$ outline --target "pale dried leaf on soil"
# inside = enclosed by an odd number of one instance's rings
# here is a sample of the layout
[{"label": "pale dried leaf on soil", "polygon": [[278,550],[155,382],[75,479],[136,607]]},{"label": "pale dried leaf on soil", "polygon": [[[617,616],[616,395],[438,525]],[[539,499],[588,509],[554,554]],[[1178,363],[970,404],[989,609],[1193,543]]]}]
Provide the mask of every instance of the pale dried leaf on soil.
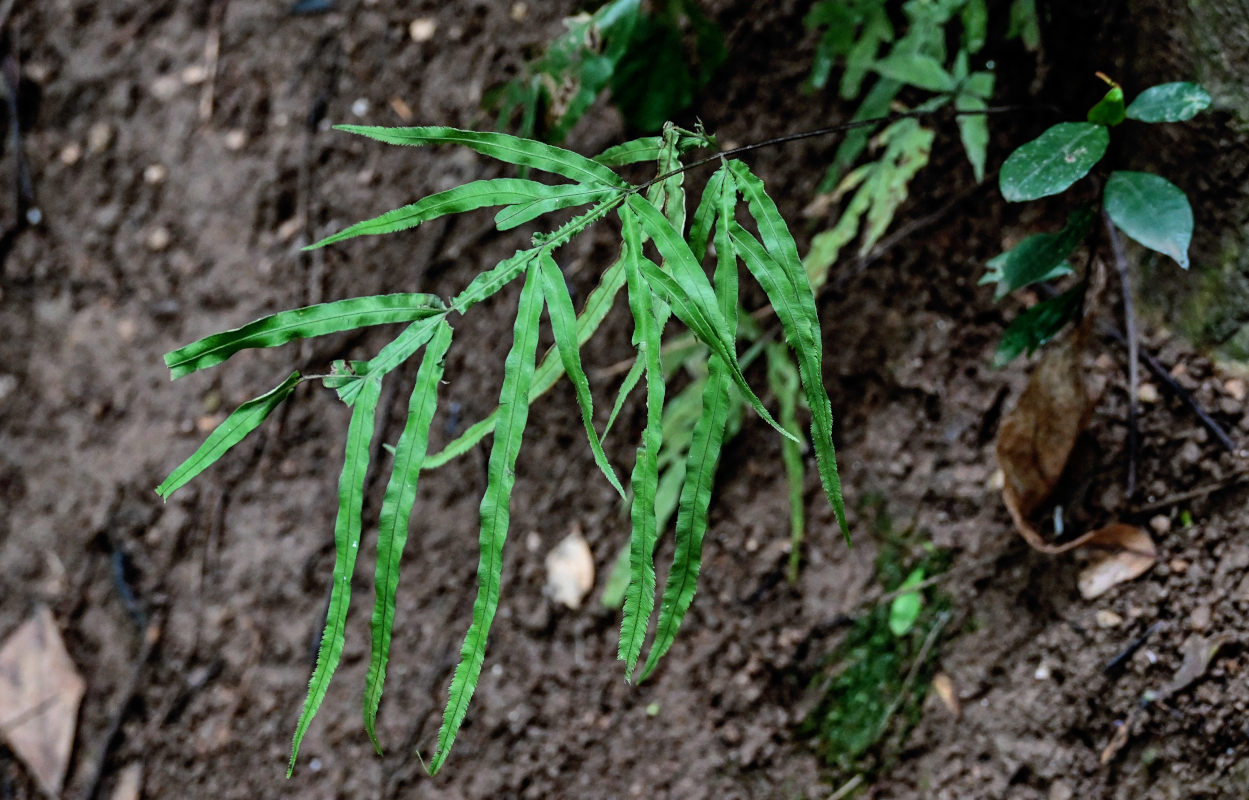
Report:
[{"label": "pale dried leaf on soil", "polygon": [[1077,540],[1084,544],[1110,549],[1109,553],[1091,562],[1079,575],[1078,584],[1081,595],[1086,599],[1096,598],[1118,584],[1133,580],[1148,571],[1157,560],[1156,548],[1150,536],[1141,528],[1116,522]]},{"label": "pale dried leaf on soil", "polygon": [[594,583],[595,571],[592,553],[581,531],[580,526],[576,527],[547,554],[546,561],[547,578],[544,592],[555,601],[563,604],[571,609],[578,609]]},{"label": "pale dried leaf on soil", "polygon": [[68,655],[50,610],[40,606],[32,616],[8,637],[0,649],[0,730],[15,754],[25,763],[48,796],[58,797],[64,780],[75,733],[78,708],[86,686]]}]

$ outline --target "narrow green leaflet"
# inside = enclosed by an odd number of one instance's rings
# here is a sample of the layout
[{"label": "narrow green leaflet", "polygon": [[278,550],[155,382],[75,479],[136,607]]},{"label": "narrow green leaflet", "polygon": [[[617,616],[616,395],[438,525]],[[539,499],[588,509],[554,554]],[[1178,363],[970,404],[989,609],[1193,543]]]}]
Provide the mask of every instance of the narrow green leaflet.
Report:
[{"label": "narrow green leaflet", "polygon": [[657,160],[662,138],[657,136],[650,136],[629,141],[609,148],[592,159],[605,166],[614,167]]},{"label": "narrow green leaflet", "polygon": [[502,571],[502,553],[510,522],[510,499],[515,480],[514,469],[529,411],[528,397],[534,373],[542,300],[539,272],[536,263],[529,267],[519,303],[514,327],[513,342],[505,361],[504,376],[499,405],[502,412],[497,425],[488,465],[488,483],[480,508],[480,557],[478,569],[478,592],[473,608],[472,621],[461,650],[461,658],[453,677],[435,754],[430,765],[430,774],[436,774],[446,759],[462,724],[481,672],[489,631],[498,606]]},{"label": "narrow green leaflet", "polygon": [[[973,173],[977,184],[984,179],[986,156],[989,135],[986,116],[966,114],[957,117],[957,123],[966,155],[973,168]],[[957,111],[984,111],[987,107],[986,102],[979,97],[966,93],[956,96],[955,107]]]},{"label": "narrow green leaflet", "polygon": [[759,243],[735,221],[730,227],[733,244],[748,268],[766,293],[784,329],[787,342],[796,355],[803,388],[812,417],[811,426],[812,443],[823,488],[845,537],[849,541],[849,533],[832,435],[833,422],[830,403],[822,377],[822,341],[817,329],[814,336],[805,318],[812,312],[805,309],[809,300],[796,293],[783,268]]},{"label": "narrow green leaflet", "polygon": [[458,144],[490,157],[509,163],[561,175],[579,183],[622,188],[627,188],[627,184],[608,167],[574,152],[537,141],[494,132],[480,132],[437,126],[403,128],[342,125],[335,129],[357,134],[390,144],[416,146],[431,144]]},{"label": "narrow green leaflet", "polygon": [[576,316],[570,295],[563,275],[553,258],[546,252],[539,259],[538,267],[541,273],[542,289],[561,361],[574,389],[591,449],[596,463],[609,482],[623,499],[626,494],[604,452],[593,422],[593,402],[587,377],[582,367],[576,330]]},{"label": "narrow green leaflet", "polygon": [[499,211],[495,217],[496,227],[501,231],[515,228],[544,214],[571,207],[607,200],[619,194],[619,189],[591,187],[575,184],[546,187],[543,194],[509,206]]},{"label": "narrow green leaflet", "polygon": [[375,412],[380,393],[381,379],[370,379],[354,405],[348,431],[344,466],[340,478],[338,493],[338,513],[334,533],[336,554],[330,603],[316,665],[310,683],[308,695],[294,735],[287,777],[293,773],[301,742],[322,702],[341,657],[345,640],[345,626],[351,591],[350,582],[359,548],[362,526],[362,512],[364,488],[375,424]]},{"label": "narrow green leaflet", "polygon": [[[805,529],[804,466],[801,447],[793,442],[782,439],[782,459],[785,468],[790,512],[790,551],[787,576],[791,583],[797,582]],[[783,344],[774,341],[767,344],[767,372],[770,387],[778,400],[780,421],[793,433],[800,434],[801,428],[797,415],[799,393],[801,386],[797,368]]]},{"label": "narrow green leaflet", "polygon": [[656,581],[653,558],[657,535],[655,502],[658,480],[657,458],[662,445],[662,419],[665,385],[660,359],[661,331],[653,306],[650,287],[639,266],[646,261],[641,256],[641,238],[638,234],[638,225],[626,211],[625,220],[626,273],[630,308],[634,319],[634,344],[638,351],[638,359],[644,363],[647,386],[647,420],[637,452],[631,483],[634,498],[631,509],[632,532],[630,542],[630,582],[626,590],[618,653],[618,658],[626,663],[626,680],[632,676],[644,642],[649,621],[654,608]]},{"label": "narrow green leaflet", "polygon": [[737,360],[732,337],[723,316],[716,307],[716,297],[709,282],[684,241],[661,214],[643,198],[631,194],[627,206],[620,208],[625,225],[640,223],[655,243],[671,272],[664,272],[646,260],[641,260],[641,272],[651,287],[662,296],[685,325],[725,361],[733,380],[756,412],[770,425],[784,436],[791,436],[774,419],[746,382]]},{"label": "narrow green leaflet", "polygon": [[305,248],[311,250],[358,236],[387,234],[412,228],[424,222],[444,216],[492,206],[509,206],[541,200],[558,188],[529,180],[509,178],[474,181],[424,198],[419,201],[352,225]]},{"label": "narrow green leaflet", "polygon": [[705,256],[707,244],[712,232],[718,210],[723,182],[725,178],[726,166],[721,166],[708,180],[705,186],[699,203],[691,220],[688,238],[692,254],[700,263]]},{"label": "narrow green leaflet", "polygon": [[1104,209],[1116,226],[1141,245],[1170,257],[1186,270],[1189,265],[1188,250],[1194,227],[1193,211],[1184,192],[1165,178],[1145,172],[1115,171],[1107,180],[1103,196]]},{"label": "narrow green leaflet", "polygon": [[1189,82],[1175,82],[1158,85],[1145,90],[1133,100],[1126,110],[1126,116],[1131,119],[1149,123],[1159,123],[1183,121],[1190,119],[1211,105],[1212,99],[1208,92],[1198,84]]},{"label": "narrow green leaflet", "polygon": [[441,315],[424,319],[411,324],[397,337],[385,346],[374,358],[362,363],[353,362],[353,374],[340,374],[324,380],[326,387],[335,389],[341,400],[348,406],[353,406],[366,378],[370,376],[382,377],[404,362],[431,339],[439,327],[446,324],[445,317]]},{"label": "narrow green leaflet", "polygon": [[873,68],[883,76],[910,85],[933,92],[949,92],[955,88],[955,80],[936,59],[930,56],[917,53],[895,53],[876,62]]},{"label": "narrow green leaflet", "polygon": [[[618,261],[602,275],[599,283],[589,296],[582,312],[577,321],[577,338],[578,346],[584,345],[596,331],[614,304],[615,298],[625,283],[623,261]],[[426,460],[426,469],[434,469],[467,452],[485,437],[494,431],[500,411],[496,408],[491,414],[471,426],[462,434]],[[544,357],[534,376],[529,399],[530,404],[555,385],[564,373],[562,361],[549,351]]]},{"label": "narrow green leaflet", "polygon": [[1054,125],[1037,138],[1016,149],[1003,164],[999,178],[1002,195],[1009,202],[1027,201],[1060,193],[1085,176],[1104,154],[1109,142],[1109,133],[1104,125],[1088,122],[1068,122]]},{"label": "narrow green leaflet", "polygon": [[1066,262],[1066,258],[1082,242],[1089,232],[1093,218],[1093,210],[1087,206],[1082,206],[1071,213],[1063,229],[1057,233],[1043,233],[1029,236],[1012,249],[1000,254],[987,262],[988,269],[980,281],[980,285],[996,283],[995,301],[999,301],[1013,291],[1035,283],[1046,281],[1071,273],[1071,268]]},{"label": "narrow green leaflet", "polygon": [[266,393],[243,403],[220,424],[213,431],[195,452],[165,479],[155,491],[166,501],[172,494],[214,463],[264,421],[274,409],[290,395],[301,380],[300,372],[293,372],[283,382]]},{"label": "narrow green leaflet", "polygon": [[[822,485],[845,536],[849,536],[832,434],[833,419],[822,372],[822,341],[813,292],[793,241],[775,205],[765,193],[762,182],[743,164],[739,167],[733,164],[733,174],[764,239],[763,247],[733,220],[728,227],[733,246],[766,293],[782,324],[787,341],[797,356],[802,385],[812,415],[811,434]],[[774,243],[769,247],[767,237],[771,237]]]},{"label": "narrow green leaflet", "polygon": [[603,436],[606,437],[612,428],[619,414],[623,409],[626,400],[642,377],[645,367],[644,359],[636,356],[634,361],[618,389],[616,398],[604,428]]},{"label": "narrow green leaflet", "polygon": [[279,346],[293,340],[394,322],[410,322],[445,313],[446,307],[440,298],[427,294],[402,293],[354,298],[285,311],[262,318],[236,329],[211,335],[166,354],[164,358],[173,379],[220,364],[239,351],[250,348],[263,348]]},{"label": "narrow green leaflet", "polygon": [[438,386],[443,374],[444,359],[452,338],[452,327],[442,318],[425,353],[410,396],[407,420],[396,447],[392,471],[385,490],[379,522],[375,576],[375,603],[371,622],[372,642],[363,703],[365,728],[378,753],[382,751],[375,730],[375,722],[385,679],[396,609],[396,599],[402,556],[408,535],[411,511],[418,491],[418,480],[427,450],[429,429],[437,404]]}]

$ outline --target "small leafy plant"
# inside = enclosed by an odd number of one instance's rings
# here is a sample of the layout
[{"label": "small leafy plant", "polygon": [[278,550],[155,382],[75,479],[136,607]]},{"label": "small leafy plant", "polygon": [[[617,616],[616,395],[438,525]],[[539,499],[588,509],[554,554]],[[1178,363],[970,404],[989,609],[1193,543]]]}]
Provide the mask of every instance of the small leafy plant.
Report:
[{"label": "small leafy plant", "polygon": [[[379,518],[371,653],[363,702],[365,727],[376,747],[375,722],[386,672],[402,553],[421,476],[492,434],[487,485],[480,508],[477,596],[429,769],[436,774],[450,752],[479,679],[500,594],[503,550],[510,523],[510,501],[529,405],[566,373],[572,383],[591,452],[604,477],[631,506],[630,567],[618,650],[628,678],[647,678],[672,644],[696,591],[715,467],[738,395],[788,441],[797,442],[795,409],[782,405],[782,423],[775,420],[744,378],[736,344],[742,325],[738,299],[739,261],[761,286],[779,320],[811,418],[810,439],[823,488],[844,534],[848,534],[833,441],[831,407],[821,377],[822,344],[814,297],[792,236],[761,181],[743,162],[721,156],[687,225],[682,153],[715,144],[705,133],[666,126],[663,136],[638,139],[612,148],[593,159],[527,138],[441,127],[393,128],[342,126],[348,132],[396,145],[457,144],[512,165],[565,179],[551,184],[514,177],[474,181],[358,223],[311,246],[321,247],[354,237],[398,232],[445,215],[498,206],[495,225],[503,231],[565,209],[586,209],[533,238],[532,245],[482,272],[451,300],[425,294],[394,294],[354,298],[286,311],[192,343],[165,355],[175,379],[222,363],[239,351],[379,324],[406,323],[401,333],[368,361],[336,361],[331,375],[319,377],[352,411],[339,487],[331,600],[316,666],[293,741],[290,769],[342,655],[351,579],[361,539],[363,496],[382,383],[394,369],[423,350],[403,431],[396,445]],[[453,342],[452,314],[465,312],[518,280],[522,284],[497,409],[435,455],[426,452],[446,354]],[[702,383],[677,497],[674,557],[661,598],[656,631],[644,661],[641,657],[650,620],[655,614],[657,586],[653,555],[660,532],[656,508],[665,431],[664,331],[673,315],[708,352],[706,378]],[[634,386],[645,380],[646,418],[627,490],[601,447],[580,349],[597,329],[623,289],[633,318],[637,365],[623,385],[615,410]],[[156,491],[166,499],[253,431],[305,378],[296,370],[273,389],[237,408]],[[577,315],[555,255],[562,245],[612,214],[620,222],[621,252]],[[660,174],[639,186],[626,182],[612,167],[654,161]],[[544,307],[555,339],[554,352],[537,359],[538,331]],[[702,266],[710,243],[716,260],[711,280]],[[736,221],[742,202],[756,232]]]},{"label": "small leafy plant", "polygon": [[[1177,82],[1151,86],[1126,105],[1122,87],[1103,75],[1111,89],[1088,113],[1086,121],[1058,123],[1016,150],[1005,160],[1000,173],[1000,189],[1007,202],[1023,202],[1063,193],[1090,173],[1106,154],[1111,138],[1110,131],[1127,119],[1151,124],[1190,120],[1211,104],[1211,96],[1196,83]],[[1194,226],[1192,209],[1184,192],[1165,178],[1148,172],[1115,170],[1101,184],[1101,209],[1106,221],[1143,246],[1167,256],[1186,270],[1189,265],[1188,250]],[[1085,203],[1072,211],[1065,226],[1059,232],[1035,234],[990,261],[981,284],[996,284],[995,297],[1000,300],[1012,292],[1074,273],[1068,259],[1094,228],[1097,206]],[[1037,303],[1009,324],[994,359],[999,366],[1042,346],[1079,314],[1088,275],[1070,289]]]}]

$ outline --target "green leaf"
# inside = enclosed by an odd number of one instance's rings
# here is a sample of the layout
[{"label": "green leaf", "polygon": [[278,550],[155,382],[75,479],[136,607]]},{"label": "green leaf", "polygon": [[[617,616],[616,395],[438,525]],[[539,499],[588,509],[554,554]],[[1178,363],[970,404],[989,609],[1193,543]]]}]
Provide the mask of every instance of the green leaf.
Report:
[{"label": "green leaf", "polygon": [[[632,534],[630,540],[630,582],[626,591],[618,653],[618,658],[626,663],[626,680],[632,676],[642,647],[655,602],[656,581],[653,560],[657,531],[655,501],[658,479],[657,457],[662,445],[662,417],[665,383],[660,361],[661,330],[655,315],[650,288],[641,268],[646,261],[641,255],[641,239],[638,220],[626,209],[622,209],[626,253],[625,262],[629,302],[634,321],[633,342],[638,351],[638,360],[644,363],[647,383],[647,420],[637,452],[631,482],[633,501],[631,509]],[[654,208],[642,200],[646,208]]]},{"label": "green leaf", "polygon": [[502,554],[510,522],[510,499],[515,480],[514,469],[529,411],[528,396],[534,372],[542,301],[539,272],[536,262],[529,267],[518,305],[512,346],[505,360],[504,377],[499,402],[502,412],[497,426],[489,460],[487,487],[480,506],[480,556],[477,574],[478,592],[473,608],[472,622],[466,636],[452,681],[435,754],[430,765],[430,774],[436,774],[446,759],[462,724],[480,676],[489,631],[498,606],[501,582]]},{"label": "green leaf", "polygon": [[[577,336],[578,346],[584,345],[599,327],[614,303],[616,296],[625,283],[623,262],[619,260],[604,273],[595,289],[591,293],[577,322]],[[425,469],[434,469],[467,452],[485,437],[493,432],[499,416],[497,407],[489,416],[471,426],[462,434],[437,453],[426,459]],[[564,374],[562,361],[550,351],[544,357],[534,376],[529,399],[530,403],[552,388]]]},{"label": "green leaf", "polygon": [[697,261],[701,263],[705,255],[708,240],[712,233],[721,199],[720,197],[727,166],[721,166],[708,180],[703,190],[702,196],[691,221],[688,239],[691,251]]},{"label": "green leaf", "polygon": [[653,289],[661,294],[684,324],[726,362],[734,381],[755,410],[765,421],[785,437],[791,436],[774,419],[746,382],[737,360],[732,336],[722,314],[718,311],[715,294],[703,271],[686,244],[661,214],[643,198],[631,194],[626,205],[621,211],[631,210],[655,243],[671,272],[663,272],[646,260],[641,261],[641,271]]},{"label": "green leaf", "polygon": [[[787,577],[792,584],[797,581],[805,529],[804,466],[801,446],[793,442],[782,440],[782,460],[785,468],[790,510],[790,552]],[[773,341],[766,345],[768,384],[777,398],[780,412],[780,422],[797,435],[802,431],[797,416],[800,379],[798,369],[783,344]]]},{"label": "green leaf", "polygon": [[375,722],[385,679],[396,609],[396,599],[402,556],[408,535],[411,511],[418,491],[418,480],[427,451],[429,429],[437,404],[438,386],[443,374],[444,359],[452,338],[452,327],[441,318],[417,374],[409,402],[407,419],[396,448],[391,474],[386,487],[380,514],[375,575],[375,603],[371,622],[372,644],[363,703],[365,728],[378,753],[382,750],[375,731]]},{"label": "green leaf", "polygon": [[577,153],[530,139],[526,139],[501,133],[471,131],[439,126],[405,128],[340,125],[336,129],[357,134],[390,144],[414,146],[429,144],[455,144],[464,146],[489,157],[513,164],[561,175],[574,181],[592,186],[627,188],[627,184],[609,168]]},{"label": "green leaf", "polygon": [[293,372],[283,382],[266,393],[243,403],[222,422],[190,457],[174,470],[155,490],[166,501],[172,494],[214,463],[264,421],[274,409],[290,395],[301,380],[300,372]]},{"label": "green leaf", "polygon": [[492,206],[506,206],[540,200],[561,187],[554,187],[528,180],[503,178],[474,181],[424,198],[417,202],[387,212],[374,218],[360,222],[304,248],[310,250],[362,235],[379,235],[410,229],[424,222],[444,216]]},{"label": "green leaf", "polygon": [[1109,142],[1109,134],[1106,126],[1087,122],[1055,124],[1036,139],[1018,148],[1007,159],[1000,170],[1000,185],[1003,196],[1009,203],[1036,199],[1060,193],[1086,175],[1104,154]]},{"label": "green leaf", "polygon": [[[891,602],[888,624],[891,631],[894,635],[900,637],[906,635],[914,626],[919,616],[923,603],[922,594],[918,591],[909,591],[899,595]],[[901,585],[899,590],[912,589],[920,585],[925,578],[925,569],[920,567],[912,571]]]},{"label": "green leaf", "polygon": [[609,167],[616,167],[657,160],[662,139],[658,136],[650,136],[636,139],[611,147],[594,157],[594,161]]},{"label": "green leaf", "polygon": [[1125,119],[1124,96],[1121,86],[1114,85],[1100,101],[1089,110],[1087,117],[1089,122],[1112,127],[1121,123]]},{"label": "green leaf", "polygon": [[1071,273],[1071,269],[1064,259],[1082,242],[1089,232],[1093,218],[1093,210],[1087,206],[1082,206],[1071,213],[1063,229],[1057,233],[1045,233],[1029,236],[1014,248],[998,255],[988,262],[989,269],[980,281],[981,285],[996,282],[995,301],[999,301],[1011,292],[1032,284],[1050,280]]},{"label": "green leaf", "polygon": [[962,10],[963,37],[965,52],[976,53],[982,49],[986,41],[988,22],[988,10],[985,0],[968,0]]},{"label": "green leaf", "polygon": [[[987,120],[983,115],[959,115],[957,120],[960,136],[966,155],[973,168],[973,173],[977,183],[981,182],[984,177],[987,148],[989,138]],[[970,94],[960,94],[955,100],[955,106],[957,111],[984,111],[987,107],[985,100]]]},{"label": "green leaf", "polygon": [[787,229],[781,236],[784,222],[774,204],[764,191],[762,182],[740,162],[734,162],[733,173],[763,236],[772,236],[776,241],[770,249],[765,238],[763,246],[735,222],[731,222],[729,230],[733,246],[764,290],[782,325],[788,343],[797,356],[803,389],[812,415],[811,434],[822,485],[845,537],[849,537],[832,433],[833,419],[822,372],[822,339],[816,311],[814,294]]},{"label": "green leaf", "polygon": [[1036,0],[1012,0],[1009,12],[1009,24],[1007,34],[1007,39],[1019,37],[1027,49],[1036,52],[1040,46],[1040,26],[1036,8]]},{"label": "green leaf", "polygon": [[1184,121],[1192,118],[1211,105],[1212,99],[1208,92],[1198,84],[1189,82],[1175,82],[1158,85],[1145,90],[1133,100],[1126,110],[1126,116],[1131,119],[1149,123],[1158,123]]},{"label": "green leaf", "polygon": [[[403,363],[432,338],[440,325],[445,324],[445,316],[435,316],[412,323],[397,337],[389,343],[372,359],[367,362],[353,362],[354,374],[344,374],[325,379],[326,386],[336,390],[341,400],[349,407],[353,405],[367,376],[382,377]],[[341,362],[335,362],[336,367]]]},{"label": "green leaf", "polygon": [[576,330],[576,315],[563,274],[550,255],[544,252],[539,260],[543,292],[559,354],[565,371],[572,383],[595,462],[609,482],[623,500],[626,494],[604,452],[593,422],[593,402],[587,377],[582,367]]},{"label": "green leaf", "polygon": [[1078,286],[1057,296],[1038,302],[1010,323],[1003,336],[993,360],[993,367],[1000,368],[1025,352],[1030,354],[1047,342],[1062,329],[1065,324],[1074,318],[1079,309],[1084,290],[1084,286]]},{"label": "green leaf", "polygon": [[1193,213],[1187,197],[1181,189],[1162,177],[1142,172],[1116,171],[1107,180],[1103,197],[1104,209],[1116,226],[1141,245],[1170,257],[1186,270],[1189,265],[1188,250],[1194,227]]},{"label": "green leaf", "polygon": [[347,437],[345,459],[338,490],[338,511],[334,535],[336,552],[331,595],[324,632],[305,704],[294,734],[287,778],[293,773],[301,742],[322,702],[341,657],[345,640],[345,627],[351,591],[351,579],[361,539],[364,486],[370,457],[370,445],[374,433],[376,408],[380,394],[381,379],[369,379],[353,409]]},{"label": "green leaf", "polygon": [[949,92],[955,90],[955,81],[939,62],[931,56],[918,53],[894,53],[876,62],[874,68],[882,76],[932,92]]},{"label": "green leaf", "polygon": [[239,328],[211,335],[166,354],[164,358],[173,379],[220,364],[239,351],[250,348],[263,348],[279,346],[298,338],[305,338],[394,322],[411,322],[445,313],[446,305],[435,295],[403,293],[354,298],[285,311],[261,318]]},{"label": "green leaf", "polygon": [[623,408],[626,400],[642,377],[645,367],[644,361],[636,356],[634,361],[618,389],[617,395],[605,426],[603,436],[607,436]]},{"label": "green leaf", "polygon": [[511,205],[499,211],[495,217],[496,227],[501,231],[515,228],[544,214],[570,207],[608,200],[620,193],[618,189],[606,188],[590,188],[577,184],[546,187],[542,197],[536,196],[524,202]]}]

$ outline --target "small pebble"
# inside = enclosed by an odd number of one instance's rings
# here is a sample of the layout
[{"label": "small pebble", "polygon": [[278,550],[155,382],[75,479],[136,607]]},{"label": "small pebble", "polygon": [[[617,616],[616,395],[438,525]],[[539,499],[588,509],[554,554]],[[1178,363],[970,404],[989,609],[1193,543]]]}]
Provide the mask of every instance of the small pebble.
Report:
[{"label": "small pebble", "polygon": [[1170,560],[1167,565],[1172,573],[1183,575],[1189,570],[1189,563],[1182,559],[1176,558]]},{"label": "small pebble", "polygon": [[137,334],[137,322],[131,318],[123,318],[117,322],[117,336],[123,342],[130,342],[134,340]]},{"label": "small pebble", "polygon": [[208,71],[203,65],[190,65],[183,70],[181,74],[182,82],[187,85],[194,85],[202,83],[208,79]]},{"label": "small pebble", "polygon": [[239,151],[246,145],[247,139],[246,132],[240,129],[234,129],[229,131],[225,134],[224,141],[226,148],[232,151]]},{"label": "small pebble", "polygon": [[1233,378],[1224,383],[1224,390],[1236,401],[1244,401],[1249,391],[1244,380],[1237,378]]},{"label": "small pebble", "polygon": [[154,252],[160,252],[166,250],[172,242],[172,235],[168,229],[163,227],[157,227],[150,232],[145,243],[148,249]]},{"label": "small pebble", "polygon": [[1039,681],[1048,680],[1051,676],[1051,669],[1046,661],[1042,661],[1037,668],[1034,674],[1034,678]]},{"label": "small pebble", "polygon": [[1189,625],[1192,630],[1197,631],[1203,631],[1207,629],[1211,623],[1212,610],[1210,606],[1205,604],[1201,604],[1194,608],[1189,617]]},{"label": "small pebble", "polygon": [[1149,520],[1149,526],[1154,532],[1160,536],[1167,534],[1171,530],[1172,524],[1170,518],[1165,515],[1160,514],[1153,517]]},{"label": "small pebble", "polygon": [[150,86],[151,94],[158,100],[163,102],[170,100],[177,95],[182,86],[181,82],[175,75],[162,75],[154,80]]},{"label": "small pebble", "polygon": [[144,169],[143,176],[145,183],[152,185],[158,185],[162,183],[166,180],[168,172],[166,167],[159,163],[155,163],[148,166]]},{"label": "small pebble", "polygon": [[431,40],[437,28],[437,24],[435,20],[431,18],[417,18],[410,23],[409,28],[409,35],[414,42],[422,43]]},{"label": "small pebble", "polygon": [[0,374],[0,401],[2,401],[10,395],[18,387],[18,380],[15,375],[4,374]]},{"label": "small pebble", "polygon": [[1157,387],[1151,383],[1142,383],[1138,388],[1138,398],[1142,403],[1149,404],[1155,404],[1160,400],[1160,395]]},{"label": "small pebble", "polygon": [[77,143],[71,143],[63,148],[59,154],[59,160],[66,165],[72,165],[78,162],[83,154],[82,147]]},{"label": "small pebble", "polygon": [[351,104],[351,113],[357,117],[364,117],[368,114],[370,105],[368,100],[365,98],[358,98]]},{"label": "small pebble", "polygon": [[114,137],[114,132],[111,126],[103,122],[97,122],[91,126],[88,132],[87,142],[88,151],[92,153],[100,153],[105,151],[112,145]]},{"label": "small pebble", "polygon": [[1179,454],[1179,460],[1185,464],[1197,464],[1201,459],[1201,451],[1196,442],[1188,441],[1183,445]]},{"label": "small pebble", "polygon": [[1115,628],[1120,626],[1123,622],[1123,618],[1118,614],[1113,611],[1106,609],[1101,609],[1096,612],[1095,619],[1098,626],[1102,628]]},{"label": "small pebble", "polygon": [[527,15],[528,9],[526,3],[522,2],[516,2],[511,6],[510,13],[511,20],[519,22],[523,20]]}]

